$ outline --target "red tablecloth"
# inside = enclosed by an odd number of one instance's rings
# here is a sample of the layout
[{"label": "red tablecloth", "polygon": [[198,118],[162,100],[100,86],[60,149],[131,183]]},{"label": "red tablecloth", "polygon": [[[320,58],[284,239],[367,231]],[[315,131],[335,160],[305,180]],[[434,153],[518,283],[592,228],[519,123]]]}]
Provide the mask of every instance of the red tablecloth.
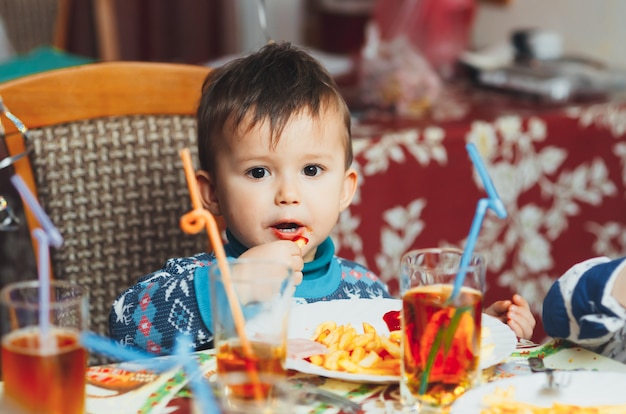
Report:
[{"label": "red tablecloth", "polygon": [[530,302],[539,324],[532,339],[542,341],[545,335],[540,319],[543,298],[553,281],[576,262],[598,255],[617,257],[626,253],[626,104],[610,101],[547,108],[529,101],[521,102],[499,94],[451,91],[425,120],[404,120],[382,115],[367,116],[355,123],[353,130],[356,168],[360,171],[360,189],[351,207],[341,217],[334,236],[340,255],[366,264],[388,283],[393,293],[398,293],[397,272],[401,255],[411,249],[447,245],[463,247],[479,200],[486,194],[467,154],[465,144],[470,141],[476,144],[508,212],[504,221],[488,210],[475,249],[486,255],[488,262],[486,304],[519,293]]}]

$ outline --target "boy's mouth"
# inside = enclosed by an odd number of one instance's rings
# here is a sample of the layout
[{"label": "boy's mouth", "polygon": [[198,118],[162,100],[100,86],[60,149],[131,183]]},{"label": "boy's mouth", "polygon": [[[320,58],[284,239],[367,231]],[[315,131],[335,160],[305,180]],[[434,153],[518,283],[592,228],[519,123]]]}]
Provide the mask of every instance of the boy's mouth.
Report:
[{"label": "boy's mouth", "polygon": [[279,223],[272,226],[272,230],[277,237],[282,240],[294,240],[300,237],[305,232],[306,227],[294,222],[286,222],[284,223]]}]

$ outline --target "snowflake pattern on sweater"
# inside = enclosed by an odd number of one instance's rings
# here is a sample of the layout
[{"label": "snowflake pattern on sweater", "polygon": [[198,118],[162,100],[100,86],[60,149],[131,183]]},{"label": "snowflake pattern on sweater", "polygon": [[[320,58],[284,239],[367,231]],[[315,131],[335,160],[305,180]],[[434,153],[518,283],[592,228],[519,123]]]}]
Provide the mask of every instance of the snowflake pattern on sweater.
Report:
[{"label": "snowflake pattern on sweater", "polygon": [[[176,336],[186,334],[192,339],[194,350],[211,349],[213,336],[210,329],[205,323],[208,310],[207,301],[197,289],[199,281],[194,278],[208,278],[208,269],[216,260],[213,254],[201,253],[191,257],[169,259],[162,269],[139,279],[138,283],[125,291],[115,300],[109,318],[110,337],[124,345],[138,347],[156,354],[171,354]],[[358,263],[340,258],[333,254],[327,267],[331,273],[326,276],[337,286],[332,290],[332,284],[325,283],[325,287],[331,286],[321,295],[317,295],[319,289],[307,290],[307,273],[305,266],[303,283],[296,288],[295,302],[311,302],[341,299],[366,298],[387,298],[391,297],[386,286],[370,271]],[[334,254],[334,247],[330,241],[331,249]]]}]

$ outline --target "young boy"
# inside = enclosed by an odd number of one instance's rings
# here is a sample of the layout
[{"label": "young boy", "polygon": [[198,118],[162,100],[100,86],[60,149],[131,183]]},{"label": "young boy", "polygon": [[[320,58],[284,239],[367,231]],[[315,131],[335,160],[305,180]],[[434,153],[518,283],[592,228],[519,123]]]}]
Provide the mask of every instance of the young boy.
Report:
[{"label": "young boy", "polygon": [[554,283],[544,299],[542,316],[546,333],[552,337],[565,339],[626,364],[626,262],[625,258],[611,260],[605,257],[599,257],[584,261],[573,266]]},{"label": "young boy", "polygon": [[[226,254],[233,258],[270,258],[288,263],[295,270],[297,286],[294,296],[308,302],[349,298],[356,292],[362,298],[390,297],[387,287],[370,271],[357,263],[336,257],[333,243],[329,236],[341,212],[349,206],[357,188],[357,173],[351,166],[353,159],[349,111],[332,78],[317,61],[304,52],[288,44],[271,43],[248,57],[238,59],[212,71],[205,81],[197,114],[200,169],[196,176],[204,205],[214,216],[222,216],[227,226]],[[124,344],[137,346],[155,353],[171,352],[175,336],[182,332],[191,335],[196,350],[210,347],[212,343],[210,308],[208,301],[208,267],[217,260],[213,254],[201,253],[193,257],[170,259],[161,270],[143,277],[115,301],[110,317],[110,336]],[[304,235],[309,242],[301,248],[292,241]],[[508,304],[502,308],[491,313],[507,312]]]}]

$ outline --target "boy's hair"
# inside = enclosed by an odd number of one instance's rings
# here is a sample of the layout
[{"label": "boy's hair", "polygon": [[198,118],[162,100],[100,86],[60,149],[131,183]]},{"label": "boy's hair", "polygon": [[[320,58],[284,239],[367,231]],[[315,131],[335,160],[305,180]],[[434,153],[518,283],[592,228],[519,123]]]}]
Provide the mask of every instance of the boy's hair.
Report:
[{"label": "boy's hair", "polygon": [[287,43],[270,43],[251,55],[237,59],[211,71],[204,81],[200,103],[197,112],[198,141],[200,168],[214,175],[215,161],[220,141],[229,138],[236,129],[244,122],[249,122],[248,128],[253,128],[257,123],[268,120],[271,136],[271,145],[276,146],[283,129],[292,115],[300,111],[308,110],[312,117],[318,117],[321,111],[334,107],[343,113],[348,137],[346,144],[346,169],[351,165],[353,156],[352,149],[349,110],[332,77],[319,62],[302,50]]}]

